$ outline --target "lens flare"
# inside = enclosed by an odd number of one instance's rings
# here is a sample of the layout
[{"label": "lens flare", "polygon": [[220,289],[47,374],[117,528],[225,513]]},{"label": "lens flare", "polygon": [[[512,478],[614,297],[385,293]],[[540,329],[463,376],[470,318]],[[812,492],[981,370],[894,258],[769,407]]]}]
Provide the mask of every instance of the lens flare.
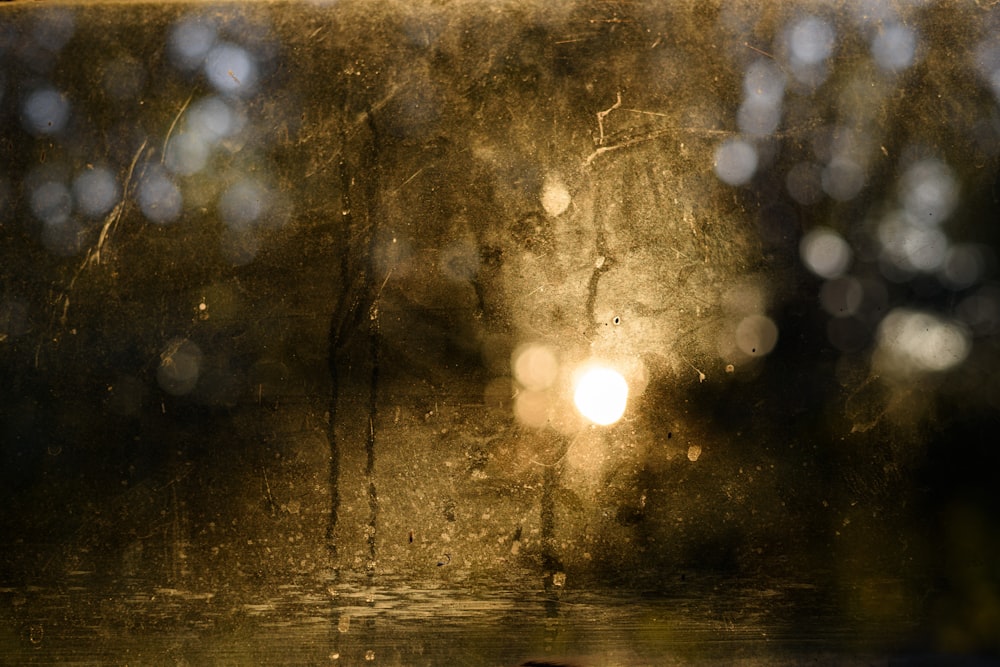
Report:
[{"label": "lens flare", "polygon": [[584,371],[577,380],[574,395],[574,403],[579,412],[587,419],[596,424],[604,426],[610,425],[618,421],[624,413],[627,403],[629,388],[625,378],[615,370],[601,366],[594,366]]}]

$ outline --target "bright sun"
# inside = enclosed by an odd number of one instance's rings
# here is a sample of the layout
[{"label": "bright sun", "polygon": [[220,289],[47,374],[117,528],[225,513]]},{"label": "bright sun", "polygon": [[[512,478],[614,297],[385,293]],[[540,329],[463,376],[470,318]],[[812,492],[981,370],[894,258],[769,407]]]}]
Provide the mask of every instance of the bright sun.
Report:
[{"label": "bright sun", "polygon": [[574,396],[574,403],[581,414],[590,421],[603,426],[612,424],[619,420],[625,412],[628,395],[628,384],[622,375],[613,369],[601,366],[595,366],[585,371],[577,380]]}]

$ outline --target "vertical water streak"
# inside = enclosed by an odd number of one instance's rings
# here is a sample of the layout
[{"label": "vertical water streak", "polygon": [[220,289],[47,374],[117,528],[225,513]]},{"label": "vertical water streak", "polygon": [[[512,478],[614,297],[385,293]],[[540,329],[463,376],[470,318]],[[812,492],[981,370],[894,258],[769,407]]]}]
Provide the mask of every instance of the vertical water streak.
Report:
[{"label": "vertical water streak", "polygon": [[546,593],[553,593],[556,587],[555,580],[555,575],[562,572],[563,564],[557,553],[556,537],[555,502],[555,495],[558,490],[562,469],[561,462],[564,458],[569,445],[568,440],[563,436],[557,434],[558,445],[553,464],[544,466],[542,482],[542,490],[540,504],[540,525],[542,549],[543,585]]},{"label": "vertical water streak", "polygon": [[369,310],[369,341],[371,360],[371,368],[369,392],[368,419],[369,426],[366,441],[366,475],[368,479],[368,498],[369,514],[367,536],[368,551],[369,558],[367,567],[369,575],[373,573],[376,555],[376,539],[378,512],[378,499],[375,481],[375,464],[376,428],[378,412],[378,389],[380,357],[380,320],[378,296],[376,296]]},{"label": "vertical water streak", "polygon": [[[340,158],[338,162],[341,206],[341,230],[344,241],[340,250],[339,295],[331,318],[328,359],[331,388],[327,433],[330,450],[329,484],[330,488],[330,507],[326,535],[327,548],[333,558],[337,555],[337,529],[340,516],[340,481],[343,445],[337,435],[338,418],[344,369],[350,365],[349,353],[352,337],[361,327],[364,315],[368,313],[372,374],[368,410],[370,418],[369,431],[366,437],[366,473],[369,478],[369,505],[374,508],[375,489],[372,477],[374,466],[374,426],[379,342],[377,308],[371,269],[374,239],[374,226],[370,212],[377,195],[374,137],[370,114],[365,114],[368,122],[357,125],[347,125],[342,136]],[[368,525],[368,541],[373,561],[374,555],[374,509]],[[363,184],[362,192],[356,197],[354,191]]]},{"label": "vertical water streak", "polygon": [[597,214],[597,206],[599,202],[595,200],[595,212],[594,216],[595,232],[595,245],[596,255],[599,259],[596,263],[589,279],[585,311],[590,325],[596,328],[600,327],[602,323],[597,322],[595,314],[595,308],[597,300],[600,277],[611,268],[614,260],[609,255],[608,251],[604,221],[601,215]]}]

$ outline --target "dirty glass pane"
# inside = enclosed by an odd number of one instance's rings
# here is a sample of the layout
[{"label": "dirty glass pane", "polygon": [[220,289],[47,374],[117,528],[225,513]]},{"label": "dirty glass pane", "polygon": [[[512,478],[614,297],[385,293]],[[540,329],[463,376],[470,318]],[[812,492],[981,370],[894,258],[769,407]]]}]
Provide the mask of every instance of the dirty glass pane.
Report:
[{"label": "dirty glass pane", "polygon": [[103,664],[640,665],[951,659],[1000,651],[1000,498],[995,491],[1000,293],[997,264],[1000,136],[1000,11],[989,3],[905,2],[371,2],[3,3],[0,10],[0,651],[4,662]]}]

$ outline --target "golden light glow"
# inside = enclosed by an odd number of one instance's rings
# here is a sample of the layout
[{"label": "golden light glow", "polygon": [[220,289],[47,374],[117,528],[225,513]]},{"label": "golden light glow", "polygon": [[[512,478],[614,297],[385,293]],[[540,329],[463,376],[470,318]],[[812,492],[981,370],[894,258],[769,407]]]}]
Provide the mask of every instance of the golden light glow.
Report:
[{"label": "golden light glow", "polygon": [[629,388],[627,382],[619,372],[605,366],[593,366],[584,371],[578,378],[575,385],[574,402],[577,409],[588,420],[596,424],[604,426],[617,422],[623,415],[627,405]]},{"label": "golden light glow", "polygon": [[518,347],[512,355],[512,368],[514,376],[521,385],[530,390],[539,391],[546,389],[554,383],[558,375],[559,365],[555,353],[549,347],[539,344],[529,344]]}]

